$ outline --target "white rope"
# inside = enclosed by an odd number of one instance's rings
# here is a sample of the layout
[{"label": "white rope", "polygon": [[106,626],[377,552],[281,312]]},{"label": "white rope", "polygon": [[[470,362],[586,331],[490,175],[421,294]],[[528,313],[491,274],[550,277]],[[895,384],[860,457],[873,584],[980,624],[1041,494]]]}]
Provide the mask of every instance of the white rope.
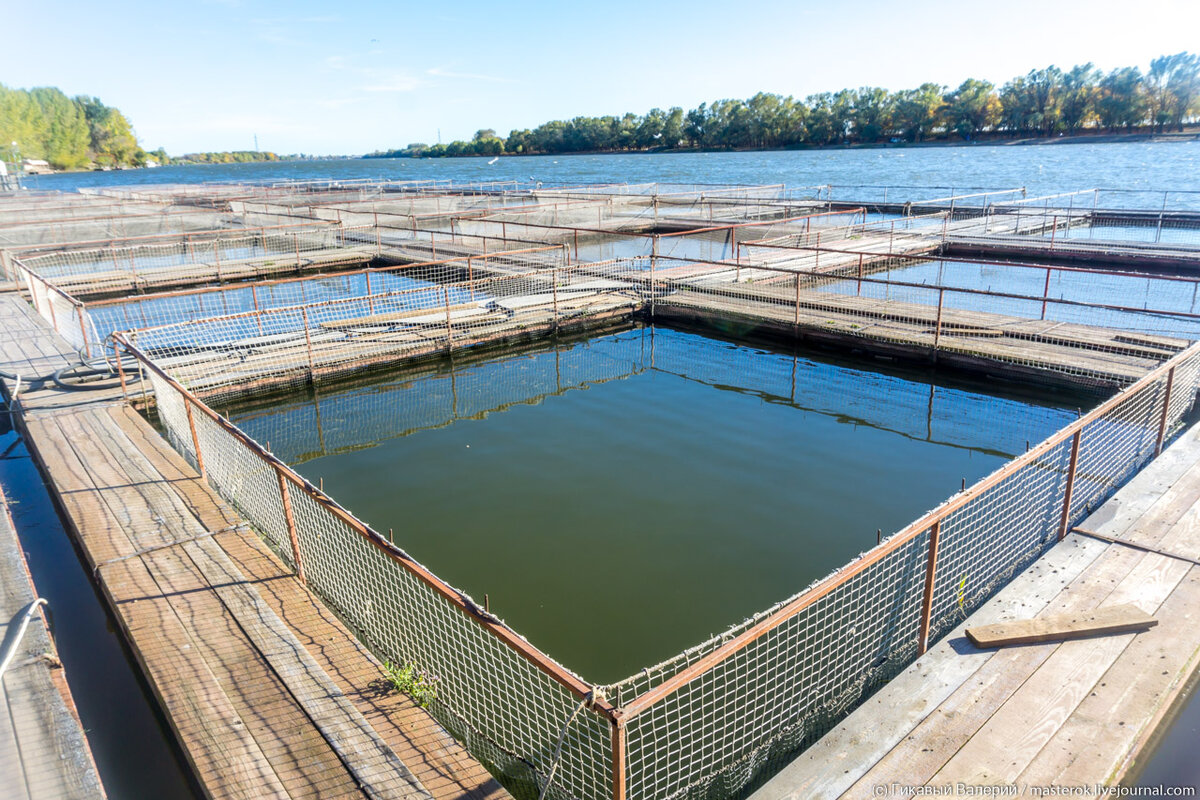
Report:
[{"label": "white rope", "polygon": [[562,754],[562,750],[569,727],[581,711],[592,706],[599,701],[605,699],[605,692],[599,687],[593,687],[571,714],[564,725],[560,733],[546,781],[539,795],[538,800],[545,800],[554,779]]},{"label": "white rope", "polygon": [[[22,611],[18,613],[9,627],[9,635],[5,639],[3,654],[0,658],[0,678],[11,662],[28,626],[30,620],[40,605],[49,605],[44,598],[38,598],[26,606]],[[13,625],[18,617],[22,618],[16,629],[15,635],[13,635]]]}]

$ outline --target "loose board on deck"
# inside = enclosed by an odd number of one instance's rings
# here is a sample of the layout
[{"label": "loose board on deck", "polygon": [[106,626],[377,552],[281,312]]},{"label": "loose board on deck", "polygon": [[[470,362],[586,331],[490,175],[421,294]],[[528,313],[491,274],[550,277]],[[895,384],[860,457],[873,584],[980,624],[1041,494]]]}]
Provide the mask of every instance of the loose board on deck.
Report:
[{"label": "loose board on deck", "polygon": [[972,643],[981,648],[990,648],[1010,645],[1064,640],[1088,636],[1141,631],[1157,625],[1158,621],[1134,605],[1124,604],[1095,609],[1087,612],[1044,616],[1025,620],[1016,620],[969,628],[965,631]]}]

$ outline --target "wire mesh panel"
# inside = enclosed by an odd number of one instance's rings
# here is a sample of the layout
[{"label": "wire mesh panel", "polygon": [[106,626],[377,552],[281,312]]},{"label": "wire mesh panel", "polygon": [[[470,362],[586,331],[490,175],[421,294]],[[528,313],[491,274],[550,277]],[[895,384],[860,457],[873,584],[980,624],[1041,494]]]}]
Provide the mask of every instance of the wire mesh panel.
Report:
[{"label": "wire mesh panel", "polygon": [[936,575],[932,597],[930,638],[935,641],[964,619],[1010,578],[1039,556],[1057,540],[1070,459],[1071,441],[1065,440],[1014,469],[1009,468],[1005,478],[972,497],[941,520]]},{"label": "wire mesh panel", "polygon": [[[630,798],[727,797],[739,791],[776,760],[816,740],[835,725],[862,697],[897,673],[915,656],[928,535],[920,532],[863,569],[845,568],[854,573],[812,602],[627,721]],[[643,690],[662,684],[667,672],[629,679],[628,687]],[[728,632],[720,641],[733,641],[753,633],[754,622]],[[703,650],[671,665],[677,669],[700,660]],[[837,573],[824,583],[839,580]]]},{"label": "wire mesh panel", "polygon": [[1111,495],[1154,456],[1165,396],[1166,376],[1161,376],[1136,393],[1132,393],[1104,415],[1089,422],[1081,432],[1071,512],[1072,521],[1086,516]]}]

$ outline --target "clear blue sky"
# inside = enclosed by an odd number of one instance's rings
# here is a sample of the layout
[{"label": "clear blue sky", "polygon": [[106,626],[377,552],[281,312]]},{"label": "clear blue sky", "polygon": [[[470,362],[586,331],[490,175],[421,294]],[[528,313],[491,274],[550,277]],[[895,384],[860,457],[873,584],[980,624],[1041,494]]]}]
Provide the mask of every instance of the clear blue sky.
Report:
[{"label": "clear blue sky", "polygon": [[57,86],[69,94],[93,94],[129,115],[143,145],[176,154],[200,150],[252,149],[256,132],[261,148],[283,153],[358,153],[416,142],[469,138],[477,128],[509,129],[582,114],[613,114],[751,95],[759,90],[797,95],[871,84],[899,90],[930,80],[953,87],[969,76],[1001,83],[1034,67],[1092,62],[1102,69],[1147,63],[1158,54],[1200,50],[1200,0],[1050,0],[968,1],[687,2],[514,2],[286,2],[279,0],[170,0],[166,2],[64,2],[12,3],[0,13],[5,34],[0,53],[0,81],[12,87]]}]

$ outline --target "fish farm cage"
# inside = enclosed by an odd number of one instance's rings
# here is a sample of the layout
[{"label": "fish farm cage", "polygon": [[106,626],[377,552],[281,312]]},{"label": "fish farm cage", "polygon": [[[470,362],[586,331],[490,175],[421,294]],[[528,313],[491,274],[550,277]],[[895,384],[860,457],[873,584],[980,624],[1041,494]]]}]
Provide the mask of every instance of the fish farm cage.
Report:
[{"label": "fish farm cage", "polygon": [[[345,182],[103,189],[86,199],[64,195],[0,201],[0,242],[7,246],[4,271],[23,286],[40,315],[89,359],[108,359],[127,397],[150,396],[168,439],[316,594],[329,604],[381,660],[410,664],[438,681],[431,712],[517,795],[603,800],[734,796],[819,737],[1054,544],[1158,454],[1182,427],[1200,387],[1200,316],[1196,277],[955,255],[963,246],[1055,248],[1170,265],[1196,264],[1200,215],[1185,205],[1138,210],[1099,202],[1106,190],[1036,199],[1004,188],[957,194],[937,188],[834,187],[630,185],[548,187],[515,183]],[[596,685],[546,654],[472,597],[443,580],[213,409],[214,403],[432,357],[635,319],[687,325],[717,319],[751,334],[796,338],[1043,382],[1117,391],[1077,419],[814,584],[676,656],[612,684]],[[580,566],[597,577],[620,564],[602,546]],[[588,246],[619,241],[629,248],[618,258],[589,259]],[[45,211],[22,225],[18,211],[40,204]],[[579,621],[613,639],[603,619]],[[1103,237],[1116,219],[1127,238]]]}]

